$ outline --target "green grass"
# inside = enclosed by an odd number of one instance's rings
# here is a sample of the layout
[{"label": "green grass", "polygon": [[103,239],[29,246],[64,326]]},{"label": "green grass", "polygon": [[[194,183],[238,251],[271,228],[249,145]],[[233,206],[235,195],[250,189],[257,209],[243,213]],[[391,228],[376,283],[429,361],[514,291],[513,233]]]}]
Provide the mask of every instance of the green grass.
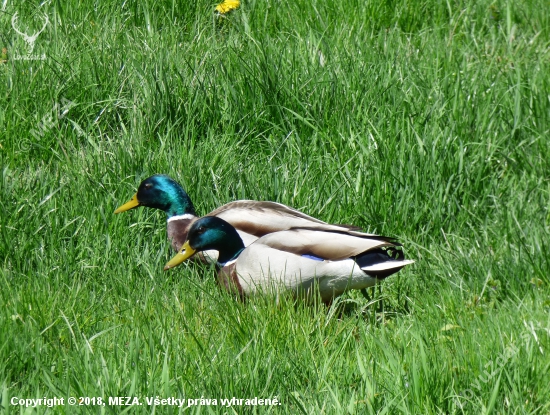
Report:
[{"label": "green grass", "polygon": [[[267,407],[192,406],[184,413],[425,414],[550,413],[550,140],[550,16],[546,1],[288,1],[246,1],[225,20],[215,19],[211,2],[138,1],[69,2],[8,1],[0,16],[0,48],[7,47],[7,62],[0,63],[0,285],[0,400],[5,413],[31,413],[9,403],[11,398],[119,396],[197,398],[278,398],[282,405]],[[161,268],[172,253],[166,239],[164,214],[143,209],[116,216],[111,213],[134,193],[141,179],[155,173],[167,173],[183,184],[201,214],[229,201],[243,198],[280,201],[326,221],[359,225],[366,230],[399,238],[415,264],[385,281],[371,303],[355,292],[344,296],[329,309],[258,298],[243,304],[218,290],[209,267],[191,264],[166,273]],[[50,23],[35,41],[34,55],[46,54],[46,60],[15,60],[28,46],[10,25],[16,11],[20,28],[34,34],[48,14]],[[52,413],[120,413],[125,407],[64,407],[53,408]],[[178,407],[132,407],[129,413],[180,413]],[[62,118],[58,114],[68,101],[74,103]]]}]

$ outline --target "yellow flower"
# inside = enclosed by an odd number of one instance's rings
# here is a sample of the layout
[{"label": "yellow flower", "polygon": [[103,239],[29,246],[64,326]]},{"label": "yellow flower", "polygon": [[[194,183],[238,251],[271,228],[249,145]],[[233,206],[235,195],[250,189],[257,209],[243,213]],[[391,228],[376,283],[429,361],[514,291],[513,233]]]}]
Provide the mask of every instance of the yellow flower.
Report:
[{"label": "yellow flower", "polygon": [[224,0],[223,2],[218,5],[215,9],[219,14],[225,14],[233,10],[238,8],[240,5],[240,0]]}]

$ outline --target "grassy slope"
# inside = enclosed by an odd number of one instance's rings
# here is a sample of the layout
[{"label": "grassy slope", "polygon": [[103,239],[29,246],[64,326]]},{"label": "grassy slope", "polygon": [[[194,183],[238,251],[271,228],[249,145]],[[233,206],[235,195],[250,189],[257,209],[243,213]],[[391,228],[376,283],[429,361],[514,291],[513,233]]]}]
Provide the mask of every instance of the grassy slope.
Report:
[{"label": "grassy slope", "polygon": [[[210,2],[143,1],[90,3],[71,1],[43,5],[51,23],[36,40],[35,53],[47,53],[45,61],[13,61],[0,64],[0,157],[2,167],[0,185],[0,383],[3,406],[12,395],[25,398],[47,396],[280,397],[282,406],[237,409],[237,413],[490,413],[549,413],[550,211],[550,101],[550,18],[544,1],[523,2],[347,1],[250,1],[220,24],[214,21]],[[243,306],[218,291],[208,269],[192,265],[164,274],[161,267],[170,254],[161,213],[141,210],[115,217],[111,211],[131,196],[140,180],[154,172],[168,173],[184,184],[201,213],[238,198],[274,200],[297,207],[326,221],[357,224],[370,231],[399,237],[416,264],[383,283],[384,313],[355,293],[343,297],[347,313],[257,299]],[[35,1],[15,7],[11,2],[0,16],[1,41],[12,56],[26,46],[10,28],[11,15],[18,10],[20,23],[39,26]],[[30,134],[63,98],[77,104],[39,138]],[[189,412],[234,413],[217,407],[198,407]],[[141,406],[134,413],[150,413],[153,408]]]}]

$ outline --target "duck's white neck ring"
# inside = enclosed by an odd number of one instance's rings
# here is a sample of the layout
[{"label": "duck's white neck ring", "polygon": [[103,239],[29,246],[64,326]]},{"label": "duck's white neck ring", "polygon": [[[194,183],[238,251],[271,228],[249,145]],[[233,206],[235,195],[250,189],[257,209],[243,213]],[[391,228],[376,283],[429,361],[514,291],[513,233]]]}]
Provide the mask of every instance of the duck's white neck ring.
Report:
[{"label": "duck's white neck ring", "polygon": [[232,260],[225,262],[227,263],[223,263],[217,262],[217,265],[221,268],[231,265],[236,262],[238,258]]},{"label": "duck's white neck ring", "polygon": [[182,214],[184,215],[179,215],[173,216],[167,219],[167,222],[178,221],[176,220],[194,219],[195,217],[195,215],[191,214]]}]

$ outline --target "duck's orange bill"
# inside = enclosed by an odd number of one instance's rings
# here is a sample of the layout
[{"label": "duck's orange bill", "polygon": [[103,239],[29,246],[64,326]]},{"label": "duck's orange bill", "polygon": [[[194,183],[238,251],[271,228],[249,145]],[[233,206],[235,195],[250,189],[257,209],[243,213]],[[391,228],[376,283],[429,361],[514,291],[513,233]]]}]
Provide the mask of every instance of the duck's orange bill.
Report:
[{"label": "duck's orange bill", "polygon": [[141,205],[140,204],[139,201],[137,197],[137,192],[131,199],[131,200],[121,206],[114,211],[115,214],[121,213],[137,207]]},{"label": "duck's orange bill", "polygon": [[197,252],[189,245],[189,241],[186,241],[182,247],[176,255],[168,262],[166,264],[164,268],[165,271],[169,269],[177,266],[194,255]]}]

